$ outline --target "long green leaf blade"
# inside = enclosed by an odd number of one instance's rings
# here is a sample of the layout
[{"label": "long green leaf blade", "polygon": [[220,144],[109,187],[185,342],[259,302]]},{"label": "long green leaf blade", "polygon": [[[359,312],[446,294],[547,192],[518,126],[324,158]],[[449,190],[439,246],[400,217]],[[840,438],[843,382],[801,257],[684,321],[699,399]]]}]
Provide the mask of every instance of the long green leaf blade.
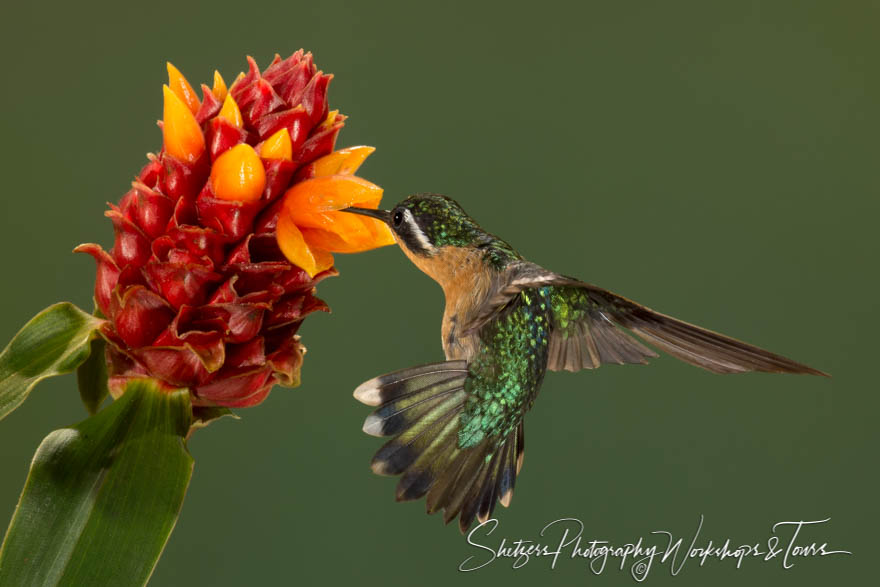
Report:
[{"label": "long green leaf blade", "polygon": [[143,585],[147,581],[176,522],[192,472],[193,462],[183,442],[190,426],[191,410],[188,390],[162,391],[150,380],[133,381],[120,399],[78,425],[53,431],[38,448],[21,497],[0,552],[0,585]]},{"label": "long green leaf blade", "polygon": [[24,401],[35,384],[44,378],[71,372],[89,357],[89,343],[102,320],[84,312],[71,303],[63,302],[49,307],[32,318],[16,335],[0,355],[0,419],[4,418]]}]

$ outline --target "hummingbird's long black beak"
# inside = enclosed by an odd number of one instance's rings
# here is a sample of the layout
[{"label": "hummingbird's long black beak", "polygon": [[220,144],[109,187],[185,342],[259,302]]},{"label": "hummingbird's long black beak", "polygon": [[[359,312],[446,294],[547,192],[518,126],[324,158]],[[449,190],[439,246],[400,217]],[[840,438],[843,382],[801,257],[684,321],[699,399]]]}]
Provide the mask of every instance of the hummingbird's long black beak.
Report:
[{"label": "hummingbird's long black beak", "polygon": [[391,213],[390,211],[375,209],[371,209],[352,207],[351,207],[340,210],[340,211],[358,214],[378,219],[389,225],[391,218]]}]

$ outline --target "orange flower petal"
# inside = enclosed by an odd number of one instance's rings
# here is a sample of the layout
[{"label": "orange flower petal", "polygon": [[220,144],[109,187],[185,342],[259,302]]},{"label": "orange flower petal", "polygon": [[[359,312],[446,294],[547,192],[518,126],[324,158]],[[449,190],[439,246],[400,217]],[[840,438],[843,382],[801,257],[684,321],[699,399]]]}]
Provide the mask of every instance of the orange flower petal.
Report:
[{"label": "orange flower petal", "polygon": [[212,93],[217,100],[221,102],[225,100],[228,91],[225,82],[219,72],[215,69],[213,79]]},{"label": "orange flower petal", "polygon": [[264,159],[279,159],[287,161],[292,161],[292,144],[289,132],[286,128],[282,128],[264,141],[260,150],[260,156]]},{"label": "orange flower petal", "polygon": [[196,114],[200,106],[200,102],[196,94],[190,84],[178,69],[168,61],[166,64],[169,78],[169,86],[174,93],[187,105],[192,114]]},{"label": "orange flower petal", "polygon": [[305,212],[323,212],[336,210],[359,205],[365,202],[372,202],[381,197],[383,189],[359,177],[348,175],[332,175],[305,180],[296,184],[285,193],[285,206],[300,213]]},{"label": "orange flower petal", "polygon": [[265,171],[259,157],[251,146],[243,143],[231,148],[218,157],[213,163],[210,177],[211,185],[214,195],[217,199],[245,202],[253,202],[259,200],[265,188],[266,180]]},{"label": "orange flower petal", "polygon": [[314,235],[315,245],[333,252],[347,253],[358,252],[389,245],[395,242],[392,232],[383,222],[376,220],[339,211],[335,212],[314,213],[310,216],[291,214],[291,217],[309,239],[309,235]]},{"label": "orange flower petal", "polygon": [[367,157],[375,151],[375,147],[365,146],[356,146],[338,150],[318,159],[309,165],[306,174],[309,177],[320,177],[334,175],[353,175],[358,169]]},{"label": "orange flower petal", "polygon": [[314,254],[306,242],[302,233],[287,213],[283,209],[279,215],[276,230],[276,238],[280,249],[287,259],[304,270],[313,278],[318,272],[318,264]]},{"label": "orange flower petal", "polygon": [[239,129],[243,128],[243,119],[239,108],[237,104],[230,94],[227,93],[220,111],[217,116],[221,117],[235,127]]},{"label": "orange flower petal", "polygon": [[359,253],[393,243],[385,243],[379,244],[379,241],[371,238],[355,242],[349,242],[343,239],[336,233],[317,228],[302,227],[301,231],[309,244],[316,248],[322,248],[333,252],[342,253]]},{"label": "orange flower petal", "polygon": [[362,225],[366,232],[359,232],[355,234],[341,234],[342,238],[348,242],[357,246],[361,251],[388,245],[395,243],[394,236],[390,229],[385,223],[375,219],[359,215],[354,215],[341,211],[339,212],[330,212],[325,214],[340,216],[355,216]]},{"label": "orange flower petal", "polygon": [[308,239],[304,234],[304,237],[315,259],[316,267],[316,273],[319,273],[331,268],[334,264],[334,259],[332,254],[328,251],[312,246]]},{"label": "orange flower petal", "polygon": [[293,209],[288,209],[288,213],[297,225],[301,227],[317,228],[337,234],[343,240],[350,243],[355,243],[372,239],[372,233],[367,225],[363,222],[363,218],[356,215],[342,212],[322,212],[318,213],[304,212]]},{"label": "orange flower petal", "polygon": [[205,139],[197,120],[189,108],[180,97],[166,85],[163,88],[164,100],[163,123],[163,139],[165,151],[176,158],[189,163],[193,163],[201,156],[205,149]]},{"label": "orange flower petal", "polygon": [[363,219],[370,229],[372,236],[372,248],[376,248],[395,244],[395,238],[393,233],[388,225],[378,220],[365,217]]},{"label": "orange flower petal", "polygon": [[[379,197],[367,200],[365,200],[358,205],[359,207],[373,209],[377,209],[381,201],[381,194]],[[385,224],[380,222],[381,225],[386,226]]]},{"label": "orange flower petal", "polygon": [[339,253],[354,253],[369,250],[370,247],[365,243],[349,243],[344,240],[336,233],[321,229],[315,228],[302,227],[301,231],[304,237],[311,246]]}]

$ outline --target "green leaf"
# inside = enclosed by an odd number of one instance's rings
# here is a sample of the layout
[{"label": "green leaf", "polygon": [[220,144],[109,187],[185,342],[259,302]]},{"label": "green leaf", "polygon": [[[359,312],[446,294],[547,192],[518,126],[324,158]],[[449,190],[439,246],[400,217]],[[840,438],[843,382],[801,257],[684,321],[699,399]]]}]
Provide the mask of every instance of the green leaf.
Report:
[{"label": "green leaf", "polygon": [[77,377],[79,390],[82,401],[90,414],[95,414],[109,393],[107,366],[105,352],[106,343],[102,337],[96,337],[91,341],[89,358],[77,368]]},{"label": "green leaf", "polygon": [[22,403],[36,383],[45,378],[70,372],[77,368],[90,355],[89,343],[102,320],[84,312],[72,304],[64,302],[49,307],[38,314],[21,329],[0,355],[0,420]]},{"label": "green leaf", "polygon": [[45,438],[35,454],[30,472],[0,552],[0,585],[143,585],[148,580],[176,522],[192,472],[193,461],[183,442],[191,424],[191,408],[188,390],[160,390],[152,380],[134,380],[120,399],[76,426],[56,430]]}]

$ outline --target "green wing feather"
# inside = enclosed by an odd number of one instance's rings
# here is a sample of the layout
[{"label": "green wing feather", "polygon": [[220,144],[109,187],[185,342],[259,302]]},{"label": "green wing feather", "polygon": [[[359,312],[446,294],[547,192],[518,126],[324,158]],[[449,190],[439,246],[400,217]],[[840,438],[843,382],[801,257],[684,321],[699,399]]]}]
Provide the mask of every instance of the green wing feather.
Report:
[{"label": "green wing feather", "polygon": [[476,318],[466,326],[466,331],[476,331],[506,312],[522,290],[551,287],[553,303],[552,331],[548,361],[548,369],[575,371],[608,363],[644,363],[657,354],[621,330],[626,329],[645,342],[683,361],[716,373],[735,373],[751,371],[820,375],[828,376],[823,372],[769,351],[655,311],[602,288],[548,271],[533,263],[519,262],[509,267],[509,277],[493,291]]}]

